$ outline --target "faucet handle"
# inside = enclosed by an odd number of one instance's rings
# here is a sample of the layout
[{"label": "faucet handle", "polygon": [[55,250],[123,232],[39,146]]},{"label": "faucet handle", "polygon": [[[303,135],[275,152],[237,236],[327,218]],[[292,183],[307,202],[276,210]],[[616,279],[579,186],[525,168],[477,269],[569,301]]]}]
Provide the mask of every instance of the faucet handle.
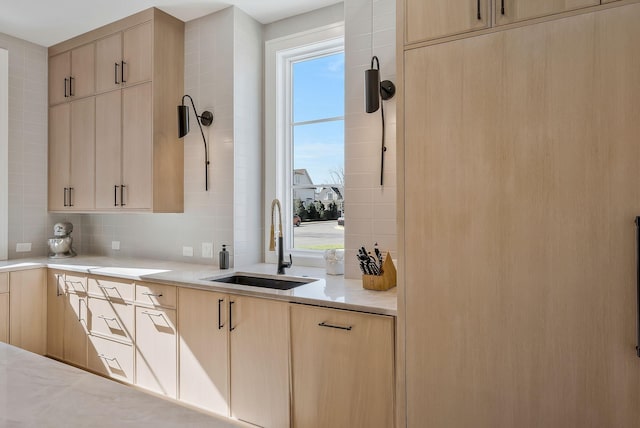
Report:
[{"label": "faucet handle", "polygon": [[292,261],[292,257],[290,253],[289,255],[290,261],[288,262],[283,262],[283,264],[284,264],[286,268],[290,268],[291,267],[293,262]]}]

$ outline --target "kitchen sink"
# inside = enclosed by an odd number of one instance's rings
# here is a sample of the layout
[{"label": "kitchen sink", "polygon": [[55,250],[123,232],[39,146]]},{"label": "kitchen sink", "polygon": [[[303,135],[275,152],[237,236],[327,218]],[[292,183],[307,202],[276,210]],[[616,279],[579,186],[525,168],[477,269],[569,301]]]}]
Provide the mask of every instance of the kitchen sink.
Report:
[{"label": "kitchen sink", "polygon": [[235,274],[230,276],[218,278],[211,278],[206,280],[214,282],[242,285],[266,288],[282,290],[287,290],[316,281],[313,279],[294,279],[288,278],[284,279],[264,276],[256,276],[245,274]]}]

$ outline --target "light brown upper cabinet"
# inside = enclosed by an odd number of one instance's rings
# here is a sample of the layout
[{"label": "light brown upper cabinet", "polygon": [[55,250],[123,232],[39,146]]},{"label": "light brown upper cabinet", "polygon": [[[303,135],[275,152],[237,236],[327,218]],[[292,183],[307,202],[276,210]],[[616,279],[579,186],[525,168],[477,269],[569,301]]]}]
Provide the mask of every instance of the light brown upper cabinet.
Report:
[{"label": "light brown upper cabinet", "polygon": [[600,0],[539,0],[535,1],[527,0],[494,0],[495,7],[496,25],[502,25],[511,23],[545,16],[564,12],[596,5],[600,5]]},{"label": "light brown upper cabinet", "polygon": [[152,53],[153,39],[153,23],[149,21],[101,39],[96,42],[96,74],[97,78],[96,89],[97,93],[117,89],[124,85],[132,85],[142,82],[151,80],[153,75]]},{"label": "light brown upper cabinet", "polygon": [[50,107],[49,112],[49,166],[48,170],[49,182],[49,211],[92,210],[94,205],[95,117],[95,100],[93,96],[83,99]]},{"label": "light brown upper cabinet", "polygon": [[486,28],[490,25],[488,0],[405,0],[405,43],[412,43],[440,38]]},{"label": "light brown upper cabinet", "polygon": [[[67,64],[71,63],[72,77],[71,88],[75,97],[80,87],[78,78],[73,75],[75,51],[89,44],[93,47],[96,82],[95,98],[95,147],[83,165],[91,170],[92,179],[84,182],[93,187],[90,204],[82,202],[77,184],[50,176],[49,195],[49,211],[65,210],[78,212],[122,210],[156,212],[183,212],[184,200],[184,146],[178,139],[176,110],[184,91],[184,23],[157,9],[151,8],[49,48],[50,68],[50,93],[63,88],[64,76],[60,82],[56,75],[65,76]],[[70,133],[72,143],[76,121],[68,118],[65,111],[52,111],[49,124],[50,171],[59,169],[57,163],[68,156],[63,152],[57,153],[61,141],[70,138],[65,134]],[[71,187],[71,208],[68,200],[60,197],[65,188]]]},{"label": "light brown upper cabinet", "polygon": [[69,101],[75,98],[81,98],[93,95],[95,88],[94,68],[95,66],[95,43],[90,43],[49,58],[49,104],[52,105]]}]

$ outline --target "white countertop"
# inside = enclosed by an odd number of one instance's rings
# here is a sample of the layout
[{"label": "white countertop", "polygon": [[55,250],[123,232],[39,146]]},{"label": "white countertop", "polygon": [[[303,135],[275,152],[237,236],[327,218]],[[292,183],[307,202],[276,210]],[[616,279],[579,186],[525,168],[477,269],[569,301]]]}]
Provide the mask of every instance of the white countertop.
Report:
[{"label": "white countertop", "polygon": [[97,256],[79,256],[67,259],[24,259],[0,261],[0,272],[5,271],[28,269],[39,266],[141,281],[150,281],[200,289],[225,292],[301,303],[387,315],[397,315],[397,287],[387,291],[373,291],[362,288],[362,282],[358,279],[345,279],[343,275],[334,276],[326,274],[325,269],[293,265],[281,279],[300,277],[312,278],[317,280],[290,290],[278,290],[208,281],[203,279],[226,276],[238,272],[274,275],[276,270],[275,264],[261,264],[239,267],[235,269],[221,270],[213,266],[166,261],[142,259],[121,259]]},{"label": "white countertop", "polygon": [[202,427],[215,428],[244,427],[248,425],[229,419],[199,412],[162,398],[138,390],[59,362],[0,342],[0,426],[5,427],[71,428],[80,427],[105,428],[142,427]]}]

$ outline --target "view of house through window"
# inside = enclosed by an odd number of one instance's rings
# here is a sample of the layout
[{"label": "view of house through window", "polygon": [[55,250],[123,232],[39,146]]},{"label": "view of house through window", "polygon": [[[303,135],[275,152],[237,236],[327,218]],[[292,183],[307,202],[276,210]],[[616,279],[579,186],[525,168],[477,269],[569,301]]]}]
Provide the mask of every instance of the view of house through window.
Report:
[{"label": "view of house through window", "polygon": [[291,63],[291,112],[290,125],[292,170],[293,244],[293,248],[301,250],[319,250],[344,248],[344,53],[340,52],[307,58]]}]

